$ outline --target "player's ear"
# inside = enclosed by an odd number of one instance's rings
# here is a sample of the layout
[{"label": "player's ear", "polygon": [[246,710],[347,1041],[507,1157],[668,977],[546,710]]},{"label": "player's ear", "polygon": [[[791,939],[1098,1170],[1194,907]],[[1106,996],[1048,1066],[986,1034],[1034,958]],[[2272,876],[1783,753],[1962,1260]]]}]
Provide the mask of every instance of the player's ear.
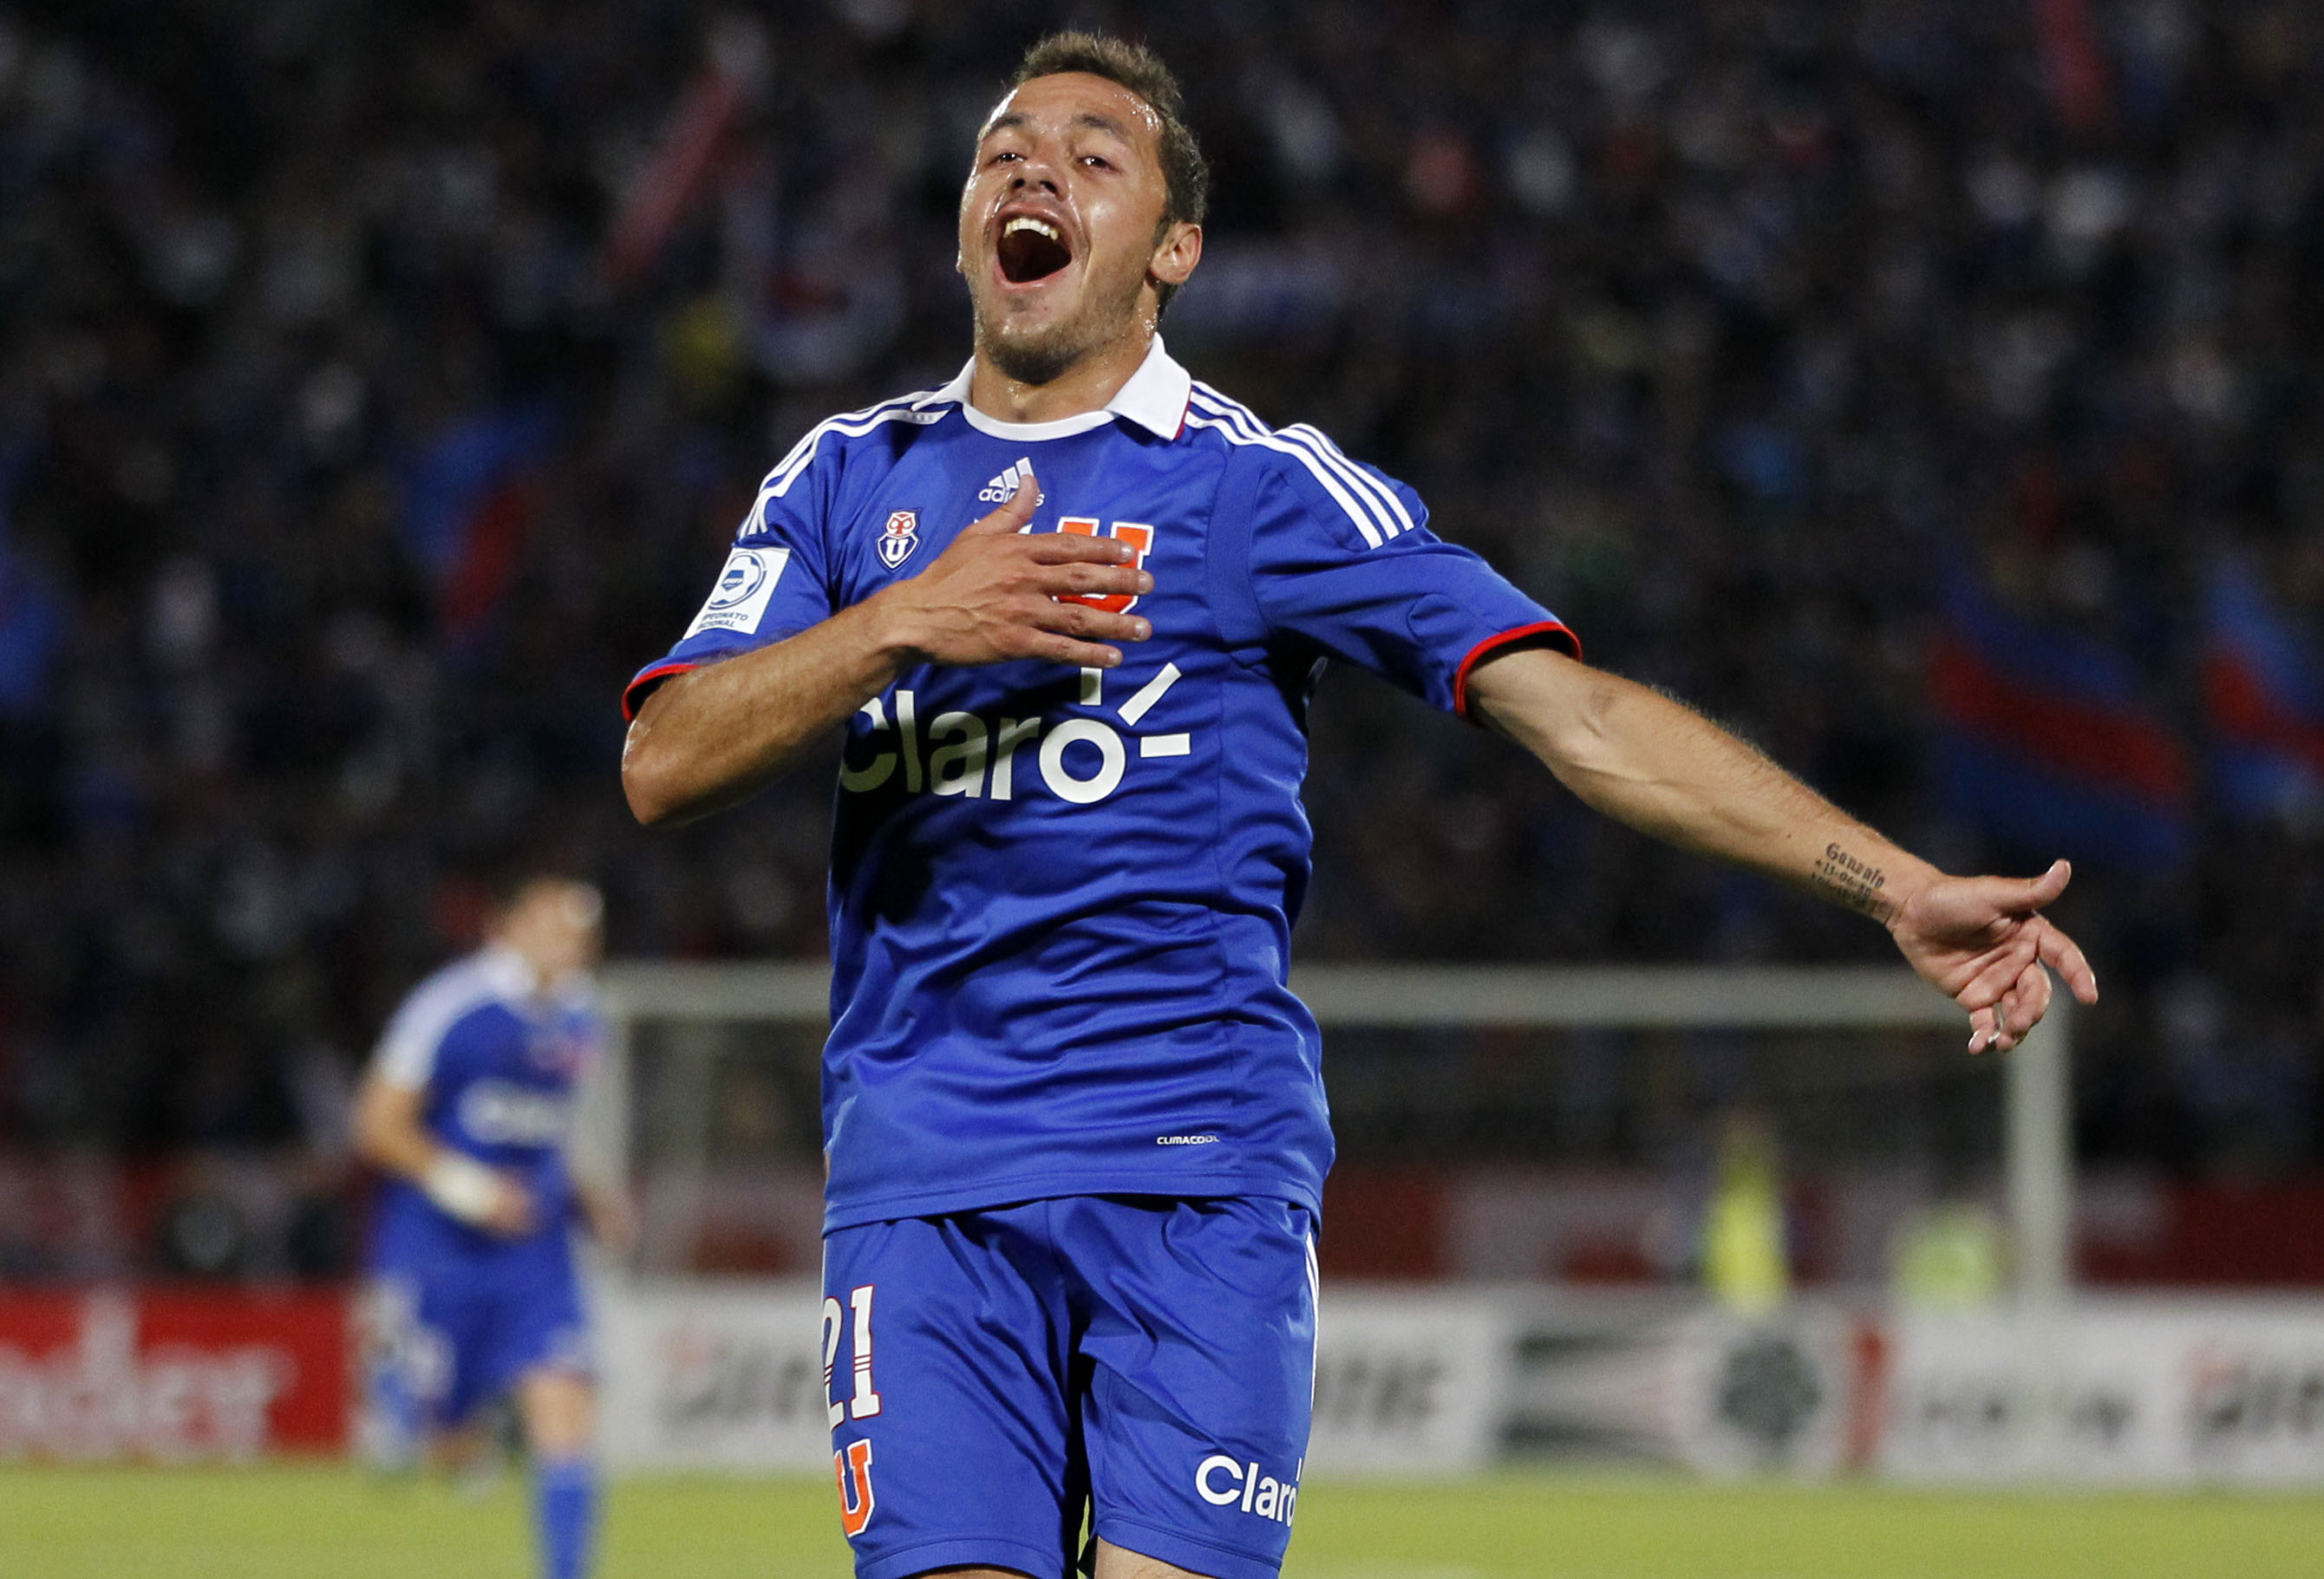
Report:
[{"label": "player's ear", "polygon": [[1181,221],[1170,224],[1157,243],[1147,272],[1158,283],[1176,286],[1184,284],[1197,266],[1203,250],[1203,232],[1200,225]]}]

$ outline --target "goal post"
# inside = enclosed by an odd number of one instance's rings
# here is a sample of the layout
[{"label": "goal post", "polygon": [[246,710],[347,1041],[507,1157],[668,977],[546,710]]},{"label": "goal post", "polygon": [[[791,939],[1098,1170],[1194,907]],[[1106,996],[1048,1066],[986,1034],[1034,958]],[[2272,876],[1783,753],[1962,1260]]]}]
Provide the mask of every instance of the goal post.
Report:
[{"label": "goal post", "polygon": [[[1637,1031],[1712,1030],[1780,1031],[1957,1030],[1965,1048],[1968,1025],[1960,1009],[1907,971],[1894,966],[1456,966],[1406,965],[1317,965],[1295,971],[1291,984],[1325,1030],[1462,1029]],[[818,1035],[827,1021],[828,970],[810,964],[713,964],[627,961],[608,965],[601,976],[613,1034],[604,1077],[585,1110],[583,1142],[617,1177],[628,1177],[635,1129],[644,1122],[681,1150],[707,1134],[715,1113],[713,1071],[719,1027],[788,1027],[790,1036]],[[2004,1058],[2002,1171],[2017,1299],[2034,1309],[2056,1309],[2070,1289],[2072,1175],[2070,1090],[2071,998],[2058,993],[2046,1019]],[[647,1119],[632,1107],[640,1028],[659,1024],[671,1041]],[[669,1211],[683,1214],[679,1191]]]}]

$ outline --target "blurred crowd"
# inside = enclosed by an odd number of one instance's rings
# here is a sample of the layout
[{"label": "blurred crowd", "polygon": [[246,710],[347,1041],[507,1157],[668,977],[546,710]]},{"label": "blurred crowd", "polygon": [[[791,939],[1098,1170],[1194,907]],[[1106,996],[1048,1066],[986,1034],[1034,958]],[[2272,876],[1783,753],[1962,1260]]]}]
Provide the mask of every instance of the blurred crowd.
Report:
[{"label": "blurred crowd", "polygon": [[[1683,694],[1871,821],[1955,868],[2043,863],[1935,795],[1928,669],[1941,584],[1967,568],[2026,617],[2107,647],[2198,739],[2202,590],[2219,554],[2244,556],[2300,621],[2324,608],[2324,20],[2289,0],[1735,0],[1594,6],[1521,0],[1196,0],[1065,7],[1028,0],[824,0],[824,4],[18,0],[0,30],[0,1146],[332,1149],[352,1076],[397,996],[476,931],[481,870],[538,860],[602,880],[617,956],[816,956],[829,784],[808,773],[738,813],[672,834],[635,830],[619,800],[620,687],[685,628],[763,470],[821,416],[946,379],[967,352],[952,216],[974,128],[1023,46],[1068,20],[1147,36],[1176,65],[1217,177],[1206,261],[1164,326],[1179,358],[1276,422],[1309,421],[1422,492],[1445,534],[1477,547],[1575,625],[1594,660]],[[1508,749],[1358,676],[1331,677],[1314,723],[1318,878],[1300,942],[1309,958],[1728,961],[1881,958],[1876,928],[1600,824]],[[2079,1106],[2088,1154],[2179,1168],[2289,1169],[2318,1157],[2324,824],[2305,801],[2240,817],[2202,799],[2189,862],[2089,865],[2060,914],[2089,946],[2110,995],[2083,1023]]]}]

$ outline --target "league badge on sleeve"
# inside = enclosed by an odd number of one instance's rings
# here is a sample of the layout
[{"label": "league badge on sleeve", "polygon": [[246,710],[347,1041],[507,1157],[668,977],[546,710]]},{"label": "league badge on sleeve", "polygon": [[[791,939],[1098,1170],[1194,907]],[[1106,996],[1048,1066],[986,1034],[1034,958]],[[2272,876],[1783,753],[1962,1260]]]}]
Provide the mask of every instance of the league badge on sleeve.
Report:
[{"label": "league badge on sleeve", "polygon": [[724,630],[748,635],[756,633],[791,551],[783,548],[759,549],[739,548],[733,550],[707,602],[684,633],[687,640],[706,631]]},{"label": "league badge on sleeve", "polygon": [[918,514],[917,510],[896,510],[889,514],[878,543],[878,551],[884,563],[892,569],[900,566],[916,549],[918,540],[917,527]]}]

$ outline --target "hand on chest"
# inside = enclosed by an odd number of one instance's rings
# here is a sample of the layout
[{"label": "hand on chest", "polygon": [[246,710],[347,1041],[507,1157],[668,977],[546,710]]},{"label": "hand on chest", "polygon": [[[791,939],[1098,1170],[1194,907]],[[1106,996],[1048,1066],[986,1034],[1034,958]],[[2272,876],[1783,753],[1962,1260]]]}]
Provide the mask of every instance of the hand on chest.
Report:
[{"label": "hand on chest", "polygon": [[[980,474],[982,465],[899,466],[842,525],[842,551],[850,585],[842,589],[845,602],[860,601],[903,577],[914,576],[941,556],[964,530],[1012,499],[1035,464],[1030,456],[1009,462],[971,495],[960,477]],[[1044,457],[1038,501],[1028,532],[1056,531],[1112,539],[1137,550],[1136,565],[1156,573],[1157,594],[1084,597],[1091,605],[1119,613],[1171,590],[1162,584],[1162,568],[1176,572],[1181,594],[1193,592],[1191,574],[1199,564],[1198,523],[1183,495],[1189,491],[1167,476],[1139,477],[1144,467],[1114,468],[1100,481]]]},{"label": "hand on chest", "polygon": [[[1130,547],[1155,583],[1147,593],[1083,594],[1070,599],[1114,614],[1136,609],[1153,629],[1149,640],[1123,646],[1124,664],[1111,671],[1033,661],[918,669],[863,706],[852,723],[840,777],[844,792],[1086,807],[1107,801],[1148,775],[1179,768],[1196,751],[1196,701],[1222,656],[1203,596],[1204,551],[1199,520],[1160,482],[1108,474],[1102,484],[1085,471],[1042,458],[1041,495],[1028,530],[1107,538]],[[966,527],[1010,500],[1035,466],[1030,457],[996,466],[981,490],[940,511],[927,498],[933,480],[901,468],[850,527],[860,598],[932,564]]]}]

